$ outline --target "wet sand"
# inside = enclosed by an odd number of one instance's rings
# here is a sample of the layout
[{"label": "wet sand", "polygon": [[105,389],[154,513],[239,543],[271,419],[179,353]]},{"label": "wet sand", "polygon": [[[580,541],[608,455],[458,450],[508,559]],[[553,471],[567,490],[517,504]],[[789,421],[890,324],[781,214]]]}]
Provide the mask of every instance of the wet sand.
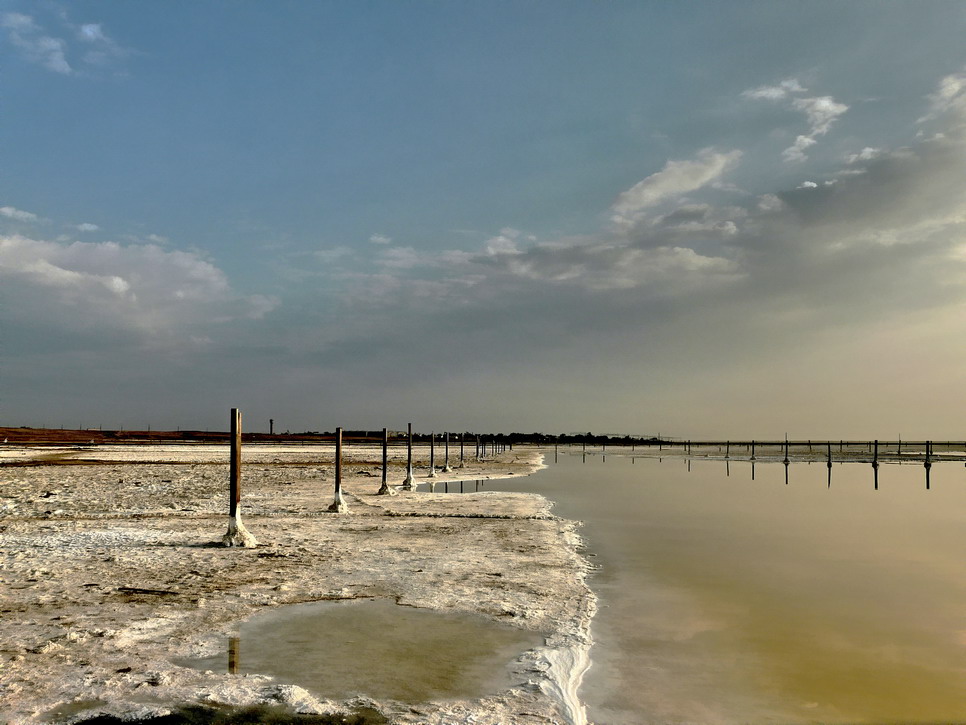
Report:
[{"label": "wet sand", "polygon": [[[551,502],[534,494],[484,492],[455,495],[421,492],[379,497],[381,448],[346,446],[342,489],[349,513],[326,513],[333,500],[334,467],[332,446],[245,445],[241,510],[245,526],[259,541],[258,548],[227,548],[219,544],[227,529],[228,450],[226,446],[178,445],[35,448],[9,445],[0,446],[0,651],[0,721],[15,723],[70,722],[104,713],[149,718],[189,704],[240,706],[276,703],[302,713],[347,713],[371,707],[396,723],[581,723],[586,720],[575,690],[588,664],[589,625],[595,606],[575,524],[550,514]],[[481,698],[417,703],[372,700],[368,692],[340,701],[258,674],[236,675],[175,665],[182,659],[215,656],[245,618],[273,607],[312,601],[369,598],[430,610],[471,613],[532,632],[548,633],[544,646],[524,652],[511,665],[512,686]],[[519,448],[481,462],[471,460],[434,480],[469,480],[526,475],[542,465],[539,451]],[[391,450],[389,483],[397,486],[404,479],[405,449]],[[428,448],[416,449],[416,481],[427,480]]]}]

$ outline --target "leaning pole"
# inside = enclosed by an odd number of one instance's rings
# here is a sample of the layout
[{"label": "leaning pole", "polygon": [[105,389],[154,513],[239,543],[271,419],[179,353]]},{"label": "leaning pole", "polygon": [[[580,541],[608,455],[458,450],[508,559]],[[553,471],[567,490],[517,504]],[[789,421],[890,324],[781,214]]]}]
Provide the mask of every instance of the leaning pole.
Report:
[{"label": "leaning pole", "polygon": [[222,541],[225,546],[232,547],[238,546],[249,548],[257,547],[258,543],[254,536],[242,524],[239,508],[240,500],[241,450],[241,413],[239,409],[232,407],[230,415],[230,459],[229,482],[230,486],[229,517],[229,524],[227,533],[223,537]]}]

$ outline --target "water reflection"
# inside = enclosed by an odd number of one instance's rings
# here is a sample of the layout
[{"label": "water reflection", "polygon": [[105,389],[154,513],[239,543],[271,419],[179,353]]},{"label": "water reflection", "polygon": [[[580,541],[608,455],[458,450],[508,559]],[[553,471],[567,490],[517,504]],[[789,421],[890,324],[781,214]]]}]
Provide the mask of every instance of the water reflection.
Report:
[{"label": "water reflection", "polygon": [[[961,559],[966,546],[966,489],[961,466],[931,461],[930,493],[924,492],[921,449],[911,465],[884,465],[881,452],[858,463],[836,462],[836,490],[830,488],[834,446],[815,446],[815,467],[766,455],[757,445],[756,482],[730,476],[730,460],[692,458],[690,473],[681,464],[644,457],[614,455],[589,487],[586,468],[564,454],[558,465],[525,480],[493,483],[493,487],[537,491],[556,501],[555,513],[586,522],[582,532],[601,569],[590,582],[602,599],[594,627],[595,645],[583,692],[591,720],[614,725],[647,722],[787,723],[824,722],[962,722],[966,695],[966,586]],[[869,458],[878,462],[869,487]]]},{"label": "water reflection", "polygon": [[[359,694],[414,703],[443,698],[473,698],[493,694],[514,684],[507,665],[524,652],[542,644],[544,636],[468,614],[444,613],[399,606],[385,599],[339,602],[317,602],[287,606],[256,615],[242,623],[238,634],[227,639],[227,673],[232,674],[269,674],[284,682],[299,685],[322,697],[344,698]],[[215,657],[187,660],[182,663],[199,669],[222,669],[225,654]],[[245,657],[241,656],[241,641],[245,642]]]}]

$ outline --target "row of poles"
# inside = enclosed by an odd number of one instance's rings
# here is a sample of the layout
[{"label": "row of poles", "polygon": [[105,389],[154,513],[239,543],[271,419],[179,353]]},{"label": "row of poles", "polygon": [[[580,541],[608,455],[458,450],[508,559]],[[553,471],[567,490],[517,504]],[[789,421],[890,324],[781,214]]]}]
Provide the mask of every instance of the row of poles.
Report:
[{"label": "row of poles", "polygon": [[[227,546],[257,547],[257,541],[243,525],[240,515],[241,485],[242,416],[240,409],[232,408],[230,416],[229,501],[229,528],[222,542]],[[343,428],[337,427],[335,434],[335,469],[334,500],[327,510],[334,513],[345,513],[348,509],[342,494],[342,468]],[[490,455],[495,455],[507,451],[507,443],[491,438],[489,442],[477,435],[475,441],[475,453],[477,461],[483,461]],[[414,473],[412,424],[409,422],[407,432],[407,456],[406,475],[399,489],[403,491],[414,491],[416,483]],[[387,428],[382,428],[382,480],[378,495],[395,495],[396,491],[388,482],[388,460],[389,432]],[[437,472],[435,456],[436,436],[434,431],[430,437],[430,447],[429,478],[436,478]],[[452,471],[449,461],[450,433],[444,433],[445,455],[443,472],[448,473]],[[464,467],[465,435],[459,434],[460,451],[459,468]]]},{"label": "row of poles", "polygon": [[[934,445],[932,441],[924,441],[923,465],[925,470],[925,489],[930,490],[930,475],[935,455]],[[868,443],[868,450],[872,455],[871,465],[874,473],[874,488],[878,491],[879,447],[879,441],[875,440]],[[778,444],[783,447],[784,456],[781,462],[785,468],[785,483],[788,484],[788,468],[791,463],[789,451],[790,442],[786,439],[783,444]],[[826,463],[828,470],[828,486],[831,487],[831,472],[833,465],[832,443],[828,440],[825,444],[826,450]],[[750,451],[750,456],[747,460],[751,461],[752,481],[755,477],[756,447],[756,441],[752,441],[748,444],[740,444]],[[688,471],[691,471],[691,441],[685,441],[683,445],[687,459]],[[725,455],[726,469],[730,477],[730,442],[725,443]],[[602,445],[601,451],[606,462],[606,445]],[[583,447],[582,457],[586,462],[586,443]],[[554,445],[555,463],[557,459],[557,444]],[[849,462],[849,458],[839,459],[839,463]],[[813,451],[811,441],[808,442],[809,452]],[[897,448],[897,454],[901,454],[901,442]],[[842,442],[840,442],[839,451],[843,451]],[[966,451],[966,441],[963,446]],[[637,459],[632,457],[632,463]]]}]

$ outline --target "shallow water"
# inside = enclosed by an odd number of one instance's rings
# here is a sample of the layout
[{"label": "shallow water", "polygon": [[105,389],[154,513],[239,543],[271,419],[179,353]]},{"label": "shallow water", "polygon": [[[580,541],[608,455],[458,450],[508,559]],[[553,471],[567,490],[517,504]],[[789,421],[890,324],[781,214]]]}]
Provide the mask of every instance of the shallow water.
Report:
[{"label": "shallow water", "polygon": [[544,644],[542,635],[495,623],[478,616],[436,612],[397,605],[388,600],[355,600],[340,602],[315,602],[278,608],[254,616],[243,622],[237,635],[224,641],[224,654],[182,662],[197,669],[274,675],[281,682],[299,685],[318,696],[338,699],[364,694],[377,699],[393,699],[413,703],[435,700],[474,698],[499,692],[512,684],[507,666],[524,651]]},{"label": "shallow water", "polygon": [[592,721],[599,723],[928,722],[966,720],[966,471],[961,464],[934,464],[927,492],[922,465],[882,465],[879,470],[879,490],[874,490],[872,466],[854,463],[834,465],[829,489],[825,464],[791,464],[787,486],[782,464],[758,462],[752,481],[750,463],[716,461],[663,460],[593,455],[568,455],[561,451],[557,464],[525,480],[485,482],[485,490],[530,490],[557,501],[556,514],[586,521],[582,532],[599,571],[590,582],[602,601],[594,626],[593,664],[581,692]]}]

